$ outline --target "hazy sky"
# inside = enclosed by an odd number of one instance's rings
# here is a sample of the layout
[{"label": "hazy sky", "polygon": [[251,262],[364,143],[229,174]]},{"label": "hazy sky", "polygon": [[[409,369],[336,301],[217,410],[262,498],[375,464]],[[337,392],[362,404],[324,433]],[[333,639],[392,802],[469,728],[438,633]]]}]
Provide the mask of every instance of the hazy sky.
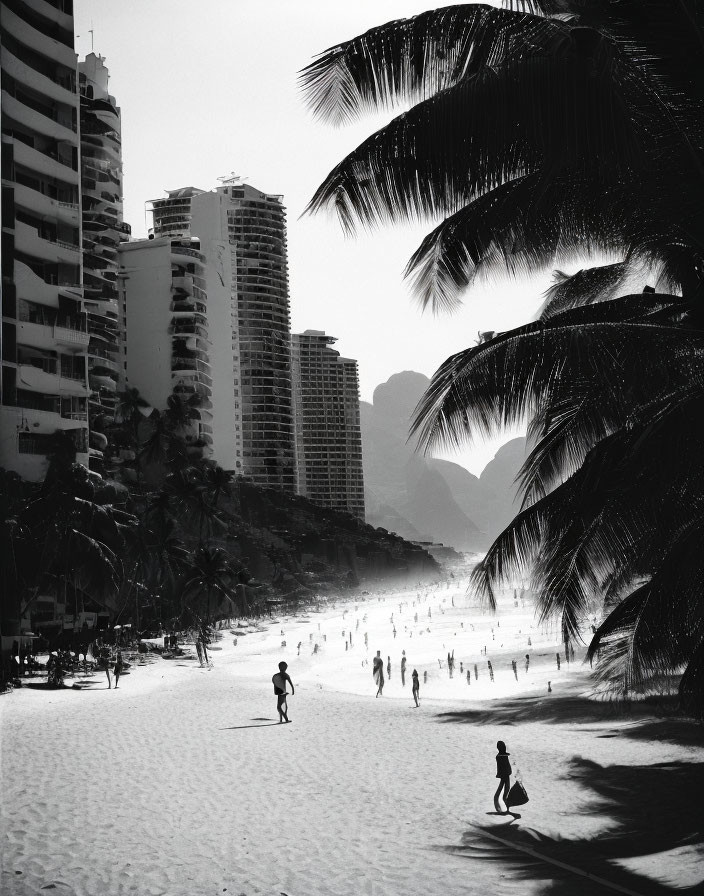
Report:
[{"label": "hazy sky", "polygon": [[[287,208],[292,330],[321,329],[336,337],[340,354],[358,359],[361,399],[371,401],[374,388],[396,372],[413,369],[430,376],[446,357],[474,342],[478,330],[504,330],[530,320],[541,302],[541,294],[550,281],[549,271],[529,284],[506,279],[470,292],[461,311],[441,318],[419,311],[402,279],[403,267],[433,222],[412,228],[397,226],[345,238],[335,218],[300,216],[318,184],[341,158],[392,116],[390,112],[338,129],[316,122],[303,104],[296,73],[318,53],[373,26],[433,8],[427,0],[357,0],[346,4],[328,0],[87,0],[75,0],[76,49],[81,60],[92,48],[105,58],[110,71],[110,89],[122,111],[125,215],[136,237],[146,236],[145,201],[162,196],[164,191],[190,185],[210,190],[219,184],[216,178],[236,173],[261,190],[282,195]],[[509,434],[496,441],[450,457],[478,473]]]}]

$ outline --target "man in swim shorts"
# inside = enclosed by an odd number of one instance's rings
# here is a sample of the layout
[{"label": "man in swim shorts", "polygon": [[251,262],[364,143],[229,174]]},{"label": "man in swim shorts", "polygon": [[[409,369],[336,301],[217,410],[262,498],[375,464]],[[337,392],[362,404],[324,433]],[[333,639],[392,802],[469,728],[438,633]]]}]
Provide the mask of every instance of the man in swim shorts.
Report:
[{"label": "man in swim shorts", "polygon": [[279,672],[272,677],[272,682],[274,686],[274,692],[277,697],[277,709],[279,716],[279,723],[289,722],[287,714],[287,700],[286,702],[287,692],[286,688],[287,682],[291,687],[291,695],[295,693],[294,686],[290,677],[286,671],[287,667],[287,663],[283,661],[278,664]]}]

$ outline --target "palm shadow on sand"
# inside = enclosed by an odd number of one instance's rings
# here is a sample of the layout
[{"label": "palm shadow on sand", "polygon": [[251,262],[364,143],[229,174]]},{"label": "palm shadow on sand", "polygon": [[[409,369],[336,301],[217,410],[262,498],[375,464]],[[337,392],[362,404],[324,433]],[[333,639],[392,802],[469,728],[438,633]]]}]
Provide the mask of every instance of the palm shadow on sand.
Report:
[{"label": "palm shadow on sand", "polygon": [[[677,762],[638,766],[605,766],[580,758],[573,758],[568,776],[581,782],[584,793],[583,809],[576,805],[573,812],[596,812],[608,818],[603,831],[593,838],[574,839],[549,837],[515,824],[479,824],[466,831],[459,846],[446,846],[443,850],[472,860],[491,861],[501,865],[501,871],[515,880],[542,882],[542,896],[589,896],[621,890],[644,896],[690,896],[703,893],[702,874],[692,873],[693,866],[701,870],[704,857],[704,835],[697,795],[704,792],[704,763]],[[687,857],[688,870],[685,878],[678,880],[677,866],[671,856],[663,867],[669,869],[671,880],[662,882],[622,866],[619,862],[675,851]]]},{"label": "palm shadow on sand", "polygon": [[[626,737],[630,739],[664,741],[687,746],[704,746],[704,729],[698,721],[683,716],[677,711],[675,698],[656,698],[639,702],[600,701],[577,696],[556,697],[556,695],[541,697],[529,696],[494,702],[486,708],[437,713],[436,718],[442,722],[501,725],[515,725],[524,722],[543,722],[549,724],[605,723],[605,732],[596,737]],[[619,726],[609,730],[611,724]]]}]

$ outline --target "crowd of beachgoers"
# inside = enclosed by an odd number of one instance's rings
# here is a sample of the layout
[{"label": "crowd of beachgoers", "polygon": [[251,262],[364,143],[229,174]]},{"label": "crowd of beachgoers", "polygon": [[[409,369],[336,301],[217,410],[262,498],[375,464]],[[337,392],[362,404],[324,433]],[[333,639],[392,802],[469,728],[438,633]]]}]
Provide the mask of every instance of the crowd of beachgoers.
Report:
[{"label": "crowd of beachgoers", "polygon": [[[3,739],[2,828],[5,857],[0,888],[12,896],[32,896],[48,886],[78,896],[97,893],[184,896],[221,893],[302,896],[427,896],[428,892],[545,894],[551,882],[562,881],[560,893],[585,895],[613,884],[641,896],[701,882],[701,839],[683,829],[691,815],[691,787],[701,778],[702,744],[696,725],[679,739],[668,721],[666,737],[644,707],[627,713],[596,695],[583,648],[567,656],[556,627],[535,622],[533,595],[518,582],[500,596],[497,614],[487,612],[467,595],[464,581],[450,579],[435,584],[331,598],[292,614],[221,620],[199,654],[194,633],[152,632],[139,649],[122,641],[124,667],[116,690],[101,670],[66,677],[64,688],[20,688],[0,700]],[[507,755],[512,785],[520,775],[530,801],[507,815],[498,753]],[[679,808],[655,847],[647,838],[670,800]],[[637,846],[628,848],[624,825]]]}]

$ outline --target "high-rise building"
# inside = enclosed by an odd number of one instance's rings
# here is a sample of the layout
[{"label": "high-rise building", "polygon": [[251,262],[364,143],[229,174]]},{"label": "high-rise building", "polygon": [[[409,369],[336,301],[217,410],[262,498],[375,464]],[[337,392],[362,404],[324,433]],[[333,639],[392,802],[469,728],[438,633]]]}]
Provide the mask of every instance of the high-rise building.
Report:
[{"label": "high-rise building", "polygon": [[224,179],[218,190],[229,202],[227,211],[234,292],[237,310],[236,362],[240,378],[243,472],[257,484],[293,492],[295,488],[295,457],[292,410],[290,313],[288,283],[286,212],[280,195],[265,193],[237,178]]},{"label": "high-rise building", "polygon": [[292,335],[292,359],[297,485],[297,492],[317,504],[349,513],[363,520],[365,512],[357,362],[343,357],[330,347],[337,339],[317,330]]},{"label": "high-rise building", "polygon": [[72,6],[71,0],[4,0],[0,7],[2,88],[1,107],[2,147],[2,365],[0,397],[0,465],[34,481],[46,472],[48,457],[56,447],[55,432],[62,429],[73,441],[79,462],[88,465],[88,398],[87,351],[90,339],[83,307],[79,153],[79,96],[77,91]]},{"label": "high-rise building", "polygon": [[90,339],[88,350],[88,370],[91,393],[89,401],[89,447],[91,468],[99,472],[106,472],[103,460],[103,451],[108,443],[104,430],[114,421],[121,361],[118,325],[118,244],[129,237],[130,229],[123,221],[122,203],[123,199],[120,110],[108,90],[108,71],[103,58],[91,52],[79,66],[83,271],[84,301]]},{"label": "high-rise building", "polygon": [[233,362],[230,257],[227,233],[226,201],[220,194],[190,188],[169,192],[167,199],[153,201],[154,216],[192,214],[199,237],[190,237],[188,228],[166,228],[167,235],[122,244],[119,248],[122,315],[125,337],[125,386],[136,388],[149,404],[163,411],[172,393],[196,406],[189,437],[193,452],[211,458],[224,468],[242,473],[241,443],[236,435],[237,396]]},{"label": "high-rise building", "polygon": [[[230,381],[234,396],[233,437],[237,459],[236,471],[251,478],[256,484],[293,492],[295,487],[295,467],[291,397],[290,326],[286,246],[286,215],[280,196],[264,193],[236,178],[224,181],[216,191],[209,193],[189,188],[168,193],[167,198],[150,202],[155,237],[199,238],[204,252],[203,234],[212,230],[214,220],[220,221],[220,208],[225,208],[230,282],[230,338],[232,373]],[[220,205],[216,214],[210,197],[219,197]]]}]

